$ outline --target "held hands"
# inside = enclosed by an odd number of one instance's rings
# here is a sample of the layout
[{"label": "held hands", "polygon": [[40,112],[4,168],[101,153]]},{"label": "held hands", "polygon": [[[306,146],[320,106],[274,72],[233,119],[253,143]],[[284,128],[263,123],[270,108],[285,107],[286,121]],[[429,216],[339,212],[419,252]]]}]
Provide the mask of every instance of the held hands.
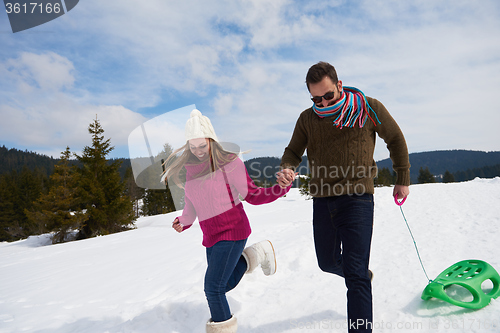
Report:
[{"label": "held hands", "polygon": [[183,231],[183,226],[180,222],[178,218],[176,218],[172,224],[172,228],[176,230],[179,233]]},{"label": "held hands", "polygon": [[[277,173],[277,181],[280,187],[284,188],[288,187],[293,180],[294,180],[298,173],[297,173],[290,169],[283,169],[283,170]],[[401,200],[405,198],[410,194],[409,187],[410,186],[396,185],[395,186],[393,192],[393,197],[395,197],[399,200]]]},{"label": "held hands", "polygon": [[293,181],[298,174],[298,173],[290,169],[284,169],[282,170],[276,174],[277,178],[277,182],[281,188],[285,188],[289,186]]},{"label": "held hands", "polygon": [[[297,173],[290,169],[283,169],[283,170],[277,173],[277,181],[280,187],[284,188],[288,187],[293,180],[294,180],[298,173]],[[399,200],[401,200],[405,198],[410,194],[409,187],[410,186],[396,185],[395,186],[393,192],[393,197],[395,197]]]}]

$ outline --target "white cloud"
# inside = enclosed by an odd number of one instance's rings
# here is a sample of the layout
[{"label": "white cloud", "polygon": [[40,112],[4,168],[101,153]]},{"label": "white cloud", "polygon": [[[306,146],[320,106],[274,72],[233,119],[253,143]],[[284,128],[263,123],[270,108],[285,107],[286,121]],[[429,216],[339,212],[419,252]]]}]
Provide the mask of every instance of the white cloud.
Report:
[{"label": "white cloud", "polygon": [[7,142],[16,142],[19,146],[30,147],[36,147],[37,151],[56,156],[68,145],[74,151],[79,151],[86,145],[90,145],[91,141],[87,130],[90,123],[97,117],[105,131],[105,136],[112,139],[112,145],[124,145],[131,130],[147,118],[120,105],[94,105],[81,102],[77,96],[72,95],[71,87],[75,83],[73,64],[68,59],[54,53],[37,54],[24,52],[19,58],[11,59],[0,65],[0,71],[8,76],[9,80],[15,84],[2,94],[2,101],[0,105],[0,116],[3,120],[0,124],[0,140]]},{"label": "white cloud", "polygon": [[216,114],[222,116],[227,115],[232,111],[233,107],[233,96],[229,94],[221,94],[219,93],[217,97],[213,99],[213,107],[216,112]]},{"label": "white cloud", "polygon": [[65,88],[70,88],[73,84],[75,79],[72,73],[74,69],[72,62],[65,58],[51,51],[40,54],[36,54],[23,51],[17,59],[11,59],[2,66],[6,72],[10,72],[10,78],[19,85],[24,92],[29,92],[33,89],[49,90],[56,91]]},{"label": "white cloud", "polygon": [[[139,4],[130,0],[97,2],[88,0],[56,23],[67,28],[57,49],[44,49],[53,38],[49,33],[34,48],[34,53],[24,53],[22,46],[11,51],[13,61],[0,63],[1,112],[18,113],[8,119],[18,126],[64,113],[51,100],[65,101],[67,109],[79,110],[80,114],[69,113],[74,120],[83,115],[84,131],[97,112],[104,114],[103,125],[119,141],[126,137],[111,119],[118,119],[133,128],[146,119],[137,112],[149,108],[154,115],[193,103],[206,107],[203,113],[212,113],[218,134],[247,148],[254,148],[260,155],[281,154],[289,139],[299,113],[311,104],[304,82],[306,71],[315,62],[325,60],[335,65],[344,84],[356,86],[385,104],[404,130],[412,150],[427,150],[443,148],[466,148],[500,150],[493,125],[500,120],[491,96],[495,96],[500,77],[499,6],[495,1],[483,1],[480,6],[471,5],[470,1],[431,2],[427,1],[321,1],[309,2],[281,0],[271,2],[258,0],[205,2],[196,0],[177,2],[149,1]],[[60,132],[60,137],[71,137],[71,133]],[[467,136],[460,133],[459,129],[466,129]],[[42,91],[52,91],[44,96]]]}]

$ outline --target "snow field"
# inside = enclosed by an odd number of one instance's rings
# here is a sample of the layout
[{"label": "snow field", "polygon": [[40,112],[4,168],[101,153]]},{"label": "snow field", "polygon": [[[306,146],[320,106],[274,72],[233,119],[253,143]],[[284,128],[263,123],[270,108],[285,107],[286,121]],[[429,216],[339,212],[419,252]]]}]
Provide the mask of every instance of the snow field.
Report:
[{"label": "snow field", "polygon": [[[210,317],[203,290],[203,281],[206,265],[205,250],[201,243],[202,235],[198,224],[179,235],[170,226],[179,212],[164,215],[139,218],[136,230],[80,241],[51,246],[47,234],[12,243],[0,243],[0,332],[171,332],[181,333],[204,332],[205,321]],[[317,266],[312,235],[312,200],[305,200],[295,188],[287,196],[267,205],[254,206],[244,203],[253,231],[246,245],[265,239],[271,239],[277,253],[278,269],[274,276],[264,276],[260,270],[244,277],[239,286],[228,294],[229,303],[239,322],[239,332],[346,332],[346,289],[342,278],[322,272]],[[500,298],[491,302],[487,307],[476,311],[454,306],[438,300],[423,301],[419,298],[427,282],[399,207],[393,203],[392,188],[377,188],[375,195],[375,216],[370,269],[375,273],[373,284],[375,332],[500,332]],[[497,244],[500,234],[500,178],[480,179],[463,183],[411,185],[411,195],[402,207],[415,238],[425,268],[431,280],[455,262],[466,259],[482,259],[500,271],[500,251]]]}]

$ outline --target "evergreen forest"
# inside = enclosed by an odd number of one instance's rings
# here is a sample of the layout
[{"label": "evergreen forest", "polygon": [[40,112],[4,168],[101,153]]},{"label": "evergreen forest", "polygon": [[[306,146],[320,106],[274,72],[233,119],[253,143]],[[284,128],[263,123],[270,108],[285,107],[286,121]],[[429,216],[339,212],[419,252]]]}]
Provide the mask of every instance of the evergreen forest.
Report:
[{"label": "evergreen forest", "polygon": [[[4,146],[0,147],[0,241],[12,241],[48,232],[53,234],[53,243],[82,239],[128,230],[134,227],[137,217],[169,213],[182,206],[182,201],[175,204],[169,186],[147,189],[137,186],[140,179],[134,176],[130,160],[125,158],[117,159],[107,158],[114,148],[105,134],[97,118],[89,126],[90,144],[84,148],[81,155],[73,154],[69,146],[56,158]],[[455,150],[410,154],[412,183],[457,182],[479,178],[491,178],[500,176],[500,152],[486,152]],[[276,157],[260,157],[245,161],[249,175],[258,186],[267,187],[276,183],[275,173],[279,170],[280,159]],[[390,160],[377,161],[378,175],[375,179],[375,186],[389,186],[394,184],[395,177]],[[307,166],[307,156],[298,167],[300,178],[296,183],[303,195],[308,195],[309,170]],[[163,151],[153,159],[157,168],[172,152],[172,148],[166,143]]]},{"label": "evergreen forest", "polygon": [[46,233],[52,233],[52,242],[57,243],[88,238],[132,229],[138,216],[161,214],[175,210],[173,203],[169,196],[169,189],[145,190],[137,186],[128,160],[120,159],[107,159],[113,148],[110,139],[105,138],[103,129],[97,117],[88,127],[91,144],[85,147],[80,155],[71,152],[70,147],[63,151],[59,160],[34,153],[0,147],[0,166],[2,167],[0,175],[0,241],[12,241]]}]

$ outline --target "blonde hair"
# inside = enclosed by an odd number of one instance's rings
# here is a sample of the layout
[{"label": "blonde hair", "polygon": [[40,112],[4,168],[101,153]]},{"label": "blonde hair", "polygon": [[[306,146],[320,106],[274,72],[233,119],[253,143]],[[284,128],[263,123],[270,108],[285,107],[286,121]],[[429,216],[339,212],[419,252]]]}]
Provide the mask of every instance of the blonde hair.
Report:
[{"label": "blonde hair", "polygon": [[[180,174],[184,172],[184,166],[187,164],[200,164],[205,163],[200,161],[196,156],[192,154],[189,148],[189,141],[187,141],[185,145],[175,151],[168,157],[164,163],[166,176],[165,179],[172,179],[177,186],[184,189],[183,183],[180,178]],[[206,168],[205,168],[197,175],[195,177],[203,176],[220,169],[225,165],[235,160],[238,156],[237,154],[226,151],[219,143],[211,138],[208,138],[210,147],[210,163],[206,163]],[[176,155],[182,151],[180,156]]]}]

